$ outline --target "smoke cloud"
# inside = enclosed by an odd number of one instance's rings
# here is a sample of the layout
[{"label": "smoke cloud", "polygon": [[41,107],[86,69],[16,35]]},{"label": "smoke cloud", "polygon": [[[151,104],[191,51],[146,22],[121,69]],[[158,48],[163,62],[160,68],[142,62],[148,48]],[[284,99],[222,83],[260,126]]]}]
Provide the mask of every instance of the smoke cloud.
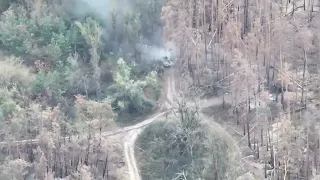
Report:
[{"label": "smoke cloud", "polygon": [[162,60],[166,57],[171,60],[175,59],[178,55],[178,50],[174,45],[174,44],[170,42],[166,42],[163,46],[156,46],[141,44],[138,47],[140,51],[142,54],[142,59],[147,60]]},{"label": "smoke cloud", "polygon": [[85,15],[89,13],[94,14],[100,18],[106,21],[111,20],[110,15],[111,12],[114,11],[119,15],[119,17],[123,16],[124,13],[130,13],[134,11],[132,6],[129,0],[75,0],[75,3],[72,3],[70,9],[74,15],[82,16]]},{"label": "smoke cloud", "polygon": [[[68,5],[71,12],[74,16],[79,17],[83,17],[89,14],[94,14],[98,18],[104,22],[105,26],[105,33],[103,37],[106,41],[106,45],[112,47],[111,43],[116,44],[118,43],[108,41],[109,37],[108,31],[110,30],[112,18],[111,13],[115,11],[117,15],[117,19],[118,23],[121,23],[125,14],[130,13],[134,13],[137,11],[134,5],[132,0],[75,0],[75,3],[69,3]],[[142,36],[140,40],[137,45],[137,48],[140,52],[142,57],[141,58],[145,60],[162,60],[165,56],[169,59],[173,59],[177,56],[178,52],[173,43],[163,42],[162,37],[162,26],[153,30],[153,36]],[[132,53],[134,48],[123,44],[119,44],[115,47],[119,50],[120,49],[125,53]],[[138,13],[143,13],[142,11]]]}]

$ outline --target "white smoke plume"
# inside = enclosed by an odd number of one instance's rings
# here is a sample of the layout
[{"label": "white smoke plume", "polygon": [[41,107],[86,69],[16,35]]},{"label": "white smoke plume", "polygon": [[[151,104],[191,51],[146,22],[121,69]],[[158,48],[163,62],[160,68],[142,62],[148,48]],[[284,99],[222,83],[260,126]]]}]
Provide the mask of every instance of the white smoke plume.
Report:
[{"label": "white smoke plume", "polygon": [[73,8],[71,10],[76,14],[80,15],[88,13],[94,13],[102,19],[106,20],[110,20],[110,13],[115,10],[118,14],[123,15],[123,14],[133,12],[134,10],[130,2],[130,0],[76,0],[77,4],[73,4]]},{"label": "white smoke plume", "polygon": [[164,45],[160,47],[158,46],[153,46],[142,44],[141,43],[138,47],[139,49],[142,54],[142,59],[147,60],[162,60],[166,58],[172,60],[174,60],[178,55],[178,51],[175,47],[173,43],[165,43]]},{"label": "white smoke plume", "polygon": [[[77,16],[82,16],[88,13],[93,13],[101,19],[108,24],[111,22],[111,12],[115,11],[117,14],[118,21],[122,21],[125,14],[128,13],[132,13],[136,11],[136,9],[133,4],[131,0],[74,0],[77,2],[74,4],[69,4],[69,7],[73,14]],[[162,60],[166,57],[172,60],[179,54],[173,43],[164,43],[162,39],[162,28],[154,29],[154,33],[153,37],[148,37],[148,39],[142,37],[140,44],[136,46],[141,53],[144,60]],[[124,47],[124,45],[120,45],[122,50],[127,53],[132,52],[133,47]],[[108,36],[107,34],[104,36]],[[108,33],[108,31],[105,32]]]}]

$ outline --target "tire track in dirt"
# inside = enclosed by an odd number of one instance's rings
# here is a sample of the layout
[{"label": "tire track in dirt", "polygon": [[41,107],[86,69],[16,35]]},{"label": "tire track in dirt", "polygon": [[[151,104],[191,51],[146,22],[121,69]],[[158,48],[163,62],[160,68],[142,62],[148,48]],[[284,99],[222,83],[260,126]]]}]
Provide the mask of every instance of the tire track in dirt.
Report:
[{"label": "tire track in dirt", "polygon": [[[130,126],[124,127],[120,129],[111,131],[103,132],[101,133],[102,137],[108,137],[113,136],[124,133],[127,133],[133,130],[142,128],[143,127],[149,124],[159,117],[163,116],[168,112],[171,110],[165,110],[161,112],[158,112],[148,119],[145,120],[137,124]],[[18,145],[23,144],[34,144],[38,143],[39,139],[25,139],[27,140],[22,140],[7,142],[0,142],[0,147],[3,146],[14,144]],[[67,137],[60,137],[60,141],[68,140],[69,138],[78,137],[77,135],[73,135],[75,136]],[[97,133],[93,136],[99,136],[99,133]]]},{"label": "tire track in dirt", "polygon": [[[129,179],[132,180],[141,180],[140,174],[139,172],[138,165],[137,161],[135,157],[135,143],[139,135],[142,131],[144,126],[139,127],[141,128],[136,128],[135,130],[128,133],[125,139],[124,144],[124,151],[125,157],[128,167]],[[164,103],[165,109],[170,109],[172,107],[173,101],[173,97],[172,93],[173,91],[172,80],[173,80],[172,76],[172,72],[170,72],[170,74],[166,79],[166,84],[167,88],[166,93],[166,100],[162,103]],[[167,110],[167,111],[161,114],[157,114],[155,118],[148,120],[143,121],[142,123],[148,121],[147,124],[149,124],[154,121],[158,118],[170,112]]]},{"label": "tire track in dirt", "polygon": [[136,129],[138,130],[129,132],[127,138],[125,139],[124,146],[124,152],[126,161],[128,166],[128,170],[130,179],[139,180],[141,179],[140,176],[135,157],[135,153],[134,148],[135,141],[142,130],[143,129]]},{"label": "tire track in dirt", "polygon": [[142,131],[145,126],[151,123],[160,117],[165,115],[168,111],[161,113],[150,119],[143,121],[144,125],[141,126],[138,124],[136,124],[140,126],[136,128],[128,132],[125,138],[124,143],[124,151],[126,162],[127,166],[128,164],[128,169],[129,179],[132,180],[141,180],[137,162],[135,156],[135,143],[138,136]]},{"label": "tire track in dirt", "polygon": [[[138,128],[133,131],[129,132],[126,137],[124,144],[124,148],[125,156],[128,167],[129,174],[130,176],[129,180],[141,180],[141,179],[136,159],[135,158],[135,143],[138,137],[138,136],[142,131],[145,126],[141,126],[141,128]],[[167,93],[166,97],[169,102],[165,101],[164,103],[165,103],[167,109],[171,109],[171,111],[174,111],[174,106],[177,105],[174,101],[179,101],[179,97],[176,91],[175,85],[174,74],[172,69],[171,72],[168,78],[167,79]],[[223,103],[223,99],[220,97],[214,97],[216,98],[206,99],[199,102],[200,106],[200,111],[204,108],[212,106],[219,105]],[[214,122],[214,123],[209,126],[215,125],[214,126],[219,128],[224,133],[231,137],[227,131],[218,124],[219,123]],[[149,120],[147,124],[149,124],[154,121],[159,117],[163,116],[166,113],[167,113],[171,112],[167,110],[167,111],[161,115],[159,114],[154,118],[151,120]],[[232,99],[233,98],[229,95],[224,97],[224,101],[230,103]],[[207,121],[206,121],[206,123],[211,123]],[[144,120],[142,123],[145,122]]]}]

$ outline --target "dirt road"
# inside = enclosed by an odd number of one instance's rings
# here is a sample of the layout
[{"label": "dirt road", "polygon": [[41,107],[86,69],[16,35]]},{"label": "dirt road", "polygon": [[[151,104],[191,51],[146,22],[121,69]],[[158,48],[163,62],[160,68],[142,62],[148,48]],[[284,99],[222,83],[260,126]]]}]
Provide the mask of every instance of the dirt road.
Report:
[{"label": "dirt road", "polygon": [[[158,118],[162,116],[166,113],[170,113],[170,110],[164,111],[166,112],[156,114],[153,118],[145,120],[140,123],[136,125],[132,129],[132,131],[128,132],[128,133],[125,139],[124,146],[124,150],[126,162],[128,166],[128,171],[130,178],[128,179],[133,180],[141,180],[141,179],[136,159],[135,158],[135,151],[134,153],[135,147],[135,143],[138,136],[142,131],[144,127],[154,121]],[[175,73],[171,72],[166,81],[166,97],[167,97],[164,103],[166,109],[171,109],[171,112],[177,108],[177,104],[175,103],[179,98],[175,88],[175,81],[174,74]],[[219,105],[223,103],[223,98],[221,97],[216,97],[214,98],[202,100],[199,102],[200,108],[200,110],[204,108],[212,106]],[[224,133],[228,135],[227,131],[226,131],[217,123],[215,123],[214,126],[219,128]],[[224,97],[225,101],[226,102],[231,103],[231,97],[232,96],[228,95]]]},{"label": "dirt road", "polygon": [[[160,113],[158,114],[153,118],[145,120],[135,126],[137,126],[137,128],[128,133],[125,139],[124,144],[124,152],[126,161],[128,168],[129,179],[132,180],[141,180],[137,162],[135,156],[135,151],[134,153],[135,147],[135,143],[138,136],[141,132],[142,132],[143,128],[146,124],[149,124],[154,121],[158,118],[164,115],[170,111],[165,111],[164,113]],[[162,108],[169,109],[172,107],[174,101],[173,94],[175,92],[174,87],[173,73],[170,73],[166,78],[164,87],[166,88],[164,92],[166,93],[164,99],[162,106],[165,106]],[[144,124],[144,126],[141,126],[140,125],[140,124]]]}]

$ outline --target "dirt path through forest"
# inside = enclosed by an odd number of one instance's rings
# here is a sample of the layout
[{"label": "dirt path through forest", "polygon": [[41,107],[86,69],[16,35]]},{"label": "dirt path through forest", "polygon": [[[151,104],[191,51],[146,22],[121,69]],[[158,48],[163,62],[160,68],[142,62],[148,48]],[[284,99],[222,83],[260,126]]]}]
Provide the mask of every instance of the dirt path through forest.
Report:
[{"label": "dirt path through forest", "polygon": [[[128,179],[133,180],[141,180],[140,173],[139,174],[138,164],[135,158],[135,143],[139,134],[142,132],[143,128],[147,124],[149,124],[157,119],[157,117],[161,117],[162,116],[166,114],[164,113],[170,113],[170,110],[168,111],[167,109],[167,111],[161,114],[157,114],[155,118],[149,119],[144,121],[136,125],[140,127],[135,129],[128,133],[125,139],[124,146],[124,151],[129,173],[130,178]],[[175,84],[175,80],[173,70],[171,70],[171,71],[167,78],[166,83],[166,95],[167,99],[164,103],[166,107],[164,108],[169,109],[173,109],[171,111],[174,109],[170,107],[174,107],[178,105],[174,102],[179,99],[179,97],[176,91]],[[204,108],[212,106],[219,105],[223,103],[223,98],[221,97],[215,97],[209,99],[201,100],[199,104],[200,104],[200,111]],[[224,128],[222,128],[219,124],[214,121],[205,121],[203,122],[208,123],[214,128],[219,128],[221,133],[228,135],[228,137],[232,138]],[[228,95],[224,97],[226,103],[231,103],[232,97]],[[138,125],[141,124],[141,123],[146,124],[142,126]],[[205,118],[203,119],[207,119],[209,118]]]},{"label": "dirt path through forest", "polygon": [[[142,131],[144,126],[139,127],[141,128],[137,128],[127,134],[127,135],[124,142],[124,152],[126,161],[128,168],[129,179],[132,180],[141,180],[140,173],[139,174],[138,164],[135,157],[135,143],[138,137],[138,136]],[[162,102],[165,109],[169,109],[171,108],[174,101],[173,100],[174,85],[173,78],[173,73],[169,71],[169,75],[165,77],[164,90],[165,94],[164,94]],[[148,124],[149,124],[158,118],[164,115],[170,111],[165,111],[165,112],[161,114],[157,114],[154,118],[147,120],[142,121],[142,123],[146,122]],[[141,123],[137,124],[137,125],[141,124]]]},{"label": "dirt path through forest", "polygon": [[[171,68],[165,78],[164,93],[165,93],[159,101],[161,106],[159,111],[155,113],[149,118],[144,120],[137,124],[130,126],[124,127],[120,129],[113,131],[103,132],[102,135],[104,137],[113,136],[121,133],[125,133],[124,144],[124,150],[125,160],[128,168],[129,180],[141,180],[140,176],[137,162],[135,158],[135,143],[138,136],[142,131],[144,127],[159,118],[166,115],[168,113],[170,113],[177,108],[177,104],[175,103],[179,98],[178,94],[175,87],[175,80],[173,70]],[[216,97],[209,99],[201,100],[199,103],[201,109],[215,105],[219,105],[223,103],[223,97]],[[27,139],[29,140],[13,141],[9,142],[11,143],[5,142],[0,142],[0,146],[11,144],[28,144],[37,143],[39,139]],[[225,96],[225,102],[231,103],[231,96]],[[219,127],[227,133],[218,123],[213,122],[215,127]],[[65,137],[60,140],[69,139],[69,137]],[[99,136],[98,132],[96,135]]]}]

